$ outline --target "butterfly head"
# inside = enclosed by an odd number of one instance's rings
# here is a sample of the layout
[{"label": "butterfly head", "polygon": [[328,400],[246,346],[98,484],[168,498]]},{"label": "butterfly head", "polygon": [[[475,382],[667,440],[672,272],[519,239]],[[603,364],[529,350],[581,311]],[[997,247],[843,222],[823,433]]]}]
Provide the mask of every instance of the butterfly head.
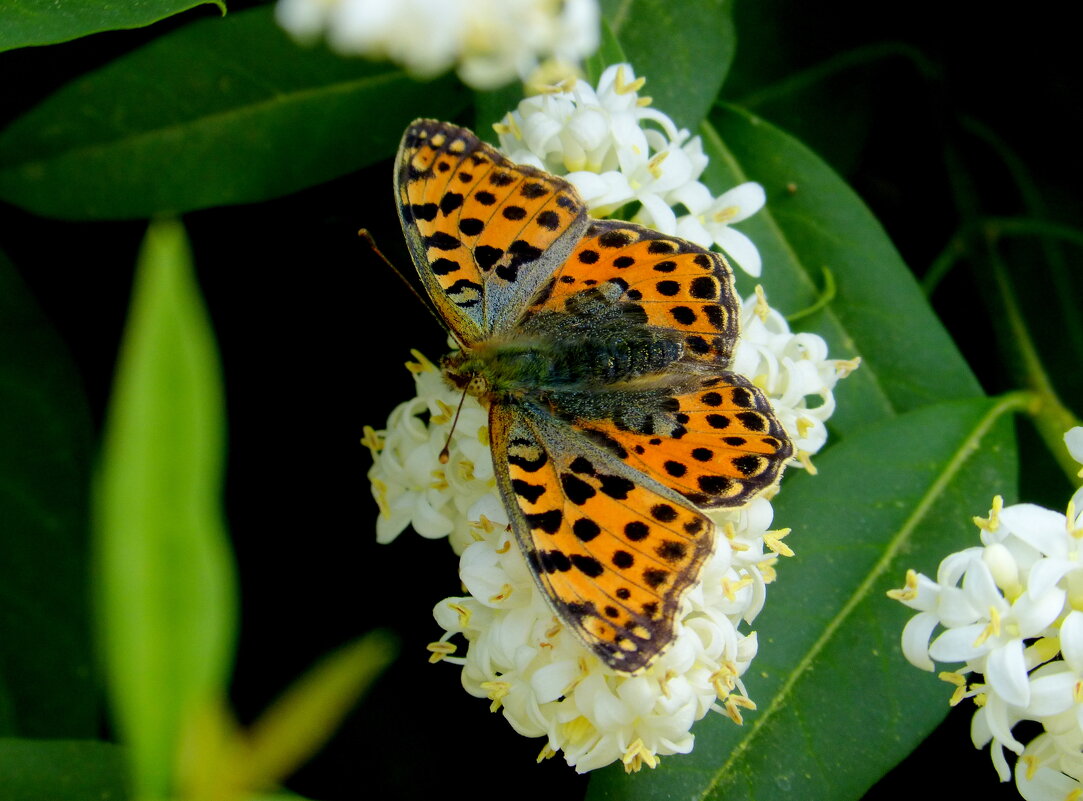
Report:
[{"label": "butterfly head", "polygon": [[441,366],[445,379],[455,388],[480,399],[489,399],[492,391],[491,383],[487,377],[484,368],[484,363],[469,350],[455,350],[441,358]]}]

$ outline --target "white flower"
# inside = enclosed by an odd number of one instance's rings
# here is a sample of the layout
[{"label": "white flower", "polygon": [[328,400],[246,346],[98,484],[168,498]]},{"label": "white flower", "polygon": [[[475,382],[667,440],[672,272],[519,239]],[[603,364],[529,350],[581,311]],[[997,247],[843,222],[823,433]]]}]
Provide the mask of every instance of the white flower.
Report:
[{"label": "white flower", "polygon": [[631,201],[640,205],[632,220],[666,234],[680,236],[704,247],[719,246],[735,263],[751,275],[759,276],[762,264],[758,249],[746,236],[728,226],[750,217],[764,205],[765,196],[761,185],[747,182],[714,198],[707,187],[698,180],[708,163],[700,138],[678,128],[668,115],[649,107],[650,99],[637,94],[645,79],[636,78],[629,64],[616,64],[605,69],[596,89],[582,80],[569,87],[556,87],[522,101],[497,127],[501,147],[513,161],[530,164],[565,177],[574,184],[595,216],[607,216]]},{"label": "white flower", "polygon": [[388,58],[419,77],[433,77],[455,66],[464,82],[478,89],[494,88],[517,78],[525,79],[546,59],[562,65],[566,74],[597,48],[600,14],[596,0],[568,0],[558,3],[548,0],[280,0],[275,11],[279,24],[300,41],[313,41],[323,33],[331,47],[342,54]]},{"label": "white flower", "polygon": [[[503,526],[477,526],[474,533],[479,539],[462,552],[460,574],[470,596],[446,599],[436,606],[434,617],[446,630],[444,641],[461,634],[468,644],[465,656],[447,658],[463,665],[463,687],[476,696],[490,698],[516,731],[527,736],[546,736],[550,751],[562,751],[567,762],[582,773],[621,759],[630,769],[654,763],[657,755],[689,752],[693,744],[690,726],[714,707],[733,715],[742,706],[749,706],[740,677],[756,652],[756,639],[737,630],[755,593],[747,569],[735,567],[728,538],[721,536],[714,555],[704,569],[701,583],[684,598],[675,641],[643,674],[632,677],[614,674],[569,631],[562,628],[535,583],[520,552]],[[761,539],[766,530],[750,531],[749,524],[770,525],[770,503],[760,498],[746,510],[724,513],[731,525]]]},{"label": "white flower", "polygon": [[[373,450],[374,460],[369,477],[380,512],[377,521],[377,540],[382,543],[392,542],[408,525],[424,537],[435,538],[451,536],[454,541],[470,541],[469,524],[463,515],[496,488],[487,436],[487,413],[473,397],[467,397],[453,434],[449,425],[461,396],[446,385],[437,367],[415,350],[416,361],[407,365],[414,374],[418,392],[417,397],[399,405],[391,414],[384,432],[366,431],[365,443]],[[452,437],[449,446],[455,458],[443,466],[438,459],[450,433]],[[426,414],[429,418],[428,425],[420,418]]]},{"label": "white flower", "polygon": [[[764,496],[739,509],[711,512],[716,525],[716,547],[698,582],[683,598],[674,642],[643,674],[631,677],[614,673],[560,625],[507,528],[507,515],[495,486],[482,406],[468,396],[448,449],[446,465],[437,459],[449,434],[453,410],[461,395],[447,387],[433,363],[415,353],[414,374],[419,396],[394,410],[384,432],[368,432],[365,439],[374,449],[373,490],[380,503],[379,540],[389,541],[411,523],[429,537],[448,533],[453,550],[460,555],[459,575],[468,594],[439,602],[433,614],[445,634],[429,647],[435,657],[461,666],[463,686],[474,696],[488,698],[519,734],[546,738],[545,756],[558,752],[580,772],[621,760],[629,771],[656,764],[658,756],[688,752],[693,746],[692,724],[713,710],[740,722],[743,709],[753,708],[741,679],[758,650],[756,633],[744,631],[762,609],[778,556],[792,553],[782,541],[787,531],[770,531],[774,511]],[[855,365],[828,360],[822,338],[793,332],[759,293],[741,318],[752,334],[736,360],[767,394],[805,461],[824,444],[823,424],[834,408],[832,391],[837,379]]]},{"label": "white flower", "polygon": [[[1033,801],[1076,797],[1083,777],[1083,610],[1083,529],[1072,498],[1067,515],[1027,503],[1004,508],[998,496],[987,519],[976,518],[982,544],[948,556],[941,563],[935,582],[910,570],[905,587],[888,594],[919,612],[903,629],[903,653],[913,664],[932,671],[935,661],[962,663],[961,669],[941,675],[957,686],[952,704],[971,696],[980,704],[972,723],[972,741],[979,748],[989,744],[994,766],[1004,782],[1012,776],[1004,749],[1020,754],[1014,770],[1020,795]],[[1039,722],[1045,731],[1025,747],[1012,732],[1020,721]],[[1064,439],[1074,458],[1082,457],[1083,429],[1073,429]],[[934,637],[937,626],[944,630]]]},{"label": "white flower", "polygon": [[[1075,461],[1083,464],[1083,427],[1074,427],[1065,434],[1065,442],[1070,454]],[[1083,516],[1083,485],[1074,493],[1070,507]],[[1083,468],[1078,473],[1078,477],[1083,477]],[[1078,520],[1076,526],[1082,525]]]},{"label": "white flower", "polygon": [[796,455],[805,466],[809,466],[807,457],[818,452],[826,442],[827,432],[825,424],[835,410],[833,390],[838,380],[858,367],[859,360],[843,361],[829,359],[826,342],[818,335],[807,333],[792,333],[783,315],[769,306],[761,288],[755,295],[746,299],[742,308],[741,331],[729,370],[749,378],[770,397],[776,415],[794,441]]}]

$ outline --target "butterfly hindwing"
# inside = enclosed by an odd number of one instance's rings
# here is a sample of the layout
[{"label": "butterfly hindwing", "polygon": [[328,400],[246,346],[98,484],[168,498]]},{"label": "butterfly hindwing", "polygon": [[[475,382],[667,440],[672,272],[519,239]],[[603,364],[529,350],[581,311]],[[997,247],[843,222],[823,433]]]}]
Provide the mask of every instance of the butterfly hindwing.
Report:
[{"label": "butterfly hindwing", "polygon": [[543,410],[526,405],[492,405],[490,413],[490,431],[496,475],[513,530],[539,584],[561,618],[596,654],[618,671],[634,672],[646,666],[671,642],[680,598],[694,584],[713,547],[713,523],[684,498],[622,464],[584,437],[562,425]]},{"label": "butterfly hindwing", "polygon": [[623,404],[640,410],[635,414],[575,415],[576,404],[570,404],[568,425],[601,445],[615,459],[679,493],[700,508],[738,507],[778,481],[786,461],[792,456],[792,446],[762,392],[740,375],[724,372],[719,375],[696,379],[691,387],[673,392],[653,390],[630,395]]},{"label": "butterfly hindwing", "polygon": [[403,230],[425,288],[459,341],[470,345],[511,326],[520,317],[523,307],[568,255],[587,225],[585,206],[569,183],[540,170],[515,164],[467,130],[433,120],[417,120],[405,131],[395,169],[395,191]]}]

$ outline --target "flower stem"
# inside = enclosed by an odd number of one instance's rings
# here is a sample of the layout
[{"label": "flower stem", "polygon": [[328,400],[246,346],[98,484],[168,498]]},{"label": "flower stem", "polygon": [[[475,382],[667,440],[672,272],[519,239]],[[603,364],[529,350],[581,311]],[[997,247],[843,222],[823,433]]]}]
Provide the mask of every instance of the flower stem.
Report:
[{"label": "flower stem", "polygon": [[994,280],[1001,302],[1017,359],[1017,368],[1033,399],[1027,409],[1038,432],[1057,462],[1065,472],[1070,482],[1075,485],[1079,466],[1069,454],[1063,440],[1064,432],[1082,423],[1059,398],[1042,363],[1013,292],[1002,260],[995,246],[997,232],[995,228],[986,228],[986,235],[989,242],[988,257]]}]

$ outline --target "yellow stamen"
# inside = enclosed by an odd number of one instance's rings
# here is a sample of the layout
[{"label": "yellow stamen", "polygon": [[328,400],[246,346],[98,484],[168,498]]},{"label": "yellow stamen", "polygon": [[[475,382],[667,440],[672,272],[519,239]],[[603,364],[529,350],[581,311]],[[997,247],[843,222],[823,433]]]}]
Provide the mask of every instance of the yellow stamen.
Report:
[{"label": "yellow stamen", "polygon": [[441,490],[448,489],[449,485],[447,481],[445,471],[438,469],[431,472],[433,480],[430,484],[430,488],[437,490]]},{"label": "yellow stamen", "polygon": [[995,607],[990,606],[989,609],[990,620],[973,644],[973,647],[978,647],[984,643],[992,636],[999,636],[1001,631],[1000,618],[1000,614]]},{"label": "yellow stamen", "polygon": [[509,597],[513,591],[513,587],[509,584],[505,583],[498,594],[490,597],[489,601],[493,603],[504,601]]},{"label": "yellow stamen", "polygon": [[557,752],[552,749],[547,743],[541,750],[538,755],[536,761],[539,764],[544,761],[555,756]]},{"label": "yellow stamen", "polygon": [[433,415],[430,419],[430,423],[434,425],[443,425],[449,423],[453,418],[456,410],[440,399],[436,399],[436,403],[440,410],[437,415]]},{"label": "yellow stamen", "polygon": [[363,436],[360,441],[362,445],[367,446],[374,456],[380,452],[385,447],[385,440],[383,436],[370,426],[367,425],[363,427]]},{"label": "yellow stamen", "polygon": [[861,357],[855,357],[849,360],[835,360],[835,368],[837,375],[841,378],[845,378],[858,368],[862,361]]},{"label": "yellow stamen", "polygon": [[762,285],[757,284],[755,288],[756,302],[754,312],[762,321],[766,321],[769,315],[770,307],[767,301],[765,292]]},{"label": "yellow stamen", "polygon": [[596,731],[594,727],[589,720],[582,716],[579,716],[574,719],[566,723],[562,724],[561,728],[565,739],[569,745],[576,745],[595,735]]},{"label": "yellow stamen", "polygon": [[464,481],[471,481],[475,478],[474,471],[474,465],[472,462],[465,460],[461,460],[456,463],[453,468],[460,479]]},{"label": "yellow stamen", "polygon": [[733,581],[728,578],[723,578],[721,582],[722,589],[727,599],[731,601],[735,600],[736,592],[742,589],[752,583],[752,579],[746,576],[737,581]]},{"label": "yellow stamen", "polygon": [[430,652],[429,663],[436,663],[455,653],[456,647],[453,643],[447,642],[438,642],[429,643],[426,647]]},{"label": "yellow stamen", "polygon": [[1042,664],[1052,659],[1060,654],[1061,648],[1059,637],[1042,637],[1035,641],[1027,650],[1033,660],[1033,665]]},{"label": "yellow stamen", "polygon": [[1003,508],[1003,500],[1002,496],[996,495],[993,500],[988,519],[975,516],[972,520],[980,529],[990,532],[994,532],[998,530],[999,526],[999,514]]},{"label": "yellow stamen", "polygon": [[494,131],[498,134],[512,134],[518,140],[523,140],[522,132],[513,114],[508,112],[503,121],[493,124]]},{"label": "yellow stamen", "polygon": [[510,540],[504,540],[501,544],[496,550],[497,553],[502,554],[506,553],[510,550],[511,546]]},{"label": "yellow stamen", "polygon": [[710,676],[710,681],[717,697],[721,699],[728,697],[736,685],[737,673],[735,667],[732,662],[724,661],[718,670]]},{"label": "yellow stamen", "polygon": [[467,628],[471,620],[472,614],[470,609],[460,604],[454,603],[449,603],[448,607],[455,611],[458,616],[459,626],[462,628]]},{"label": "yellow stamen", "polygon": [[653,102],[653,98],[649,96],[643,96],[636,99],[636,105],[640,107],[646,107],[650,106]]},{"label": "yellow stamen", "polygon": [[918,573],[912,569],[908,569],[906,574],[905,587],[898,589],[894,589],[887,591],[887,597],[902,602],[914,600],[918,594]]},{"label": "yellow stamen", "polygon": [[629,745],[622,758],[626,773],[638,772],[645,765],[653,769],[658,765],[658,757],[646,747],[639,737]]},{"label": "yellow stamen", "polygon": [[1066,512],[1066,527],[1069,535],[1076,539],[1083,537],[1083,526],[1077,527],[1074,525],[1077,515],[1073,499],[1069,501]]},{"label": "yellow stamen", "polygon": [[968,690],[966,678],[962,673],[945,671],[937,675],[940,679],[954,685],[955,689],[949,701],[949,706],[955,707],[968,696]]},{"label": "yellow stamen", "polygon": [[755,709],[755,704],[749,699],[738,694],[731,694],[725,700],[723,705],[726,715],[738,725],[743,725],[743,716],[741,715],[740,708]]},{"label": "yellow stamen", "polygon": [[1041,761],[1033,755],[1024,755],[1019,758],[1026,767],[1026,776],[1028,780],[1032,780],[1037,770],[1041,765]]},{"label": "yellow stamen", "polygon": [[817,475],[818,471],[812,463],[810,453],[801,449],[796,455],[797,460],[801,463],[809,474],[810,475]]},{"label": "yellow stamen", "polygon": [[509,683],[498,681],[493,681],[489,682],[482,682],[479,687],[484,690],[491,701],[490,711],[494,713],[499,710],[502,704],[502,699],[509,693],[511,688]]},{"label": "yellow stamen", "polygon": [[380,515],[385,516],[390,516],[391,512],[387,499],[387,485],[382,481],[378,479],[372,479],[371,483],[374,490],[375,499],[378,505]]},{"label": "yellow stamen", "polygon": [[740,206],[727,206],[715,212],[711,215],[711,219],[717,223],[725,223],[737,216],[740,211]]},{"label": "yellow stamen", "polygon": [[655,154],[648,162],[648,169],[654,178],[660,178],[662,175],[661,165],[669,155],[669,150]]},{"label": "yellow stamen", "polygon": [[471,521],[471,527],[484,534],[489,534],[496,529],[496,525],[483,514],[477,521]]},{"label": "yellow stamen", "polygon": [[784,538],[791,533],[791,529],[786,528],[775,531],[769,531],[764,533],[764,543],[770,550],[782,556],[790,557],[794,555],[794,551],[781,541]]},{"label": "yellow stamen", "polygon": [[615,89],[618,94],[625,94],[633,92],[637,92],[645,85],[646,81],[645,77],[640,77],[631,82],[626,82],[624,69],[623,66],[618,68],[615,80]]},{"label": "yellow stamen", "polygon": [[760,562],[758,566],[760,571],[761,577],[765,584],[772,584],[777,578],[777,574],[775,570],[775,564],[777,564],[777,559],[769,559]]},{"label": "yellow stamen", "polygon": [[797,432],[798,438],[804,438],[815,425],[815,423],[811,418],[803,417],[798,417],[796,421]]},{"label": "yellow stamen", "polygon": [[425,357],[421,352],[415,349],[411,349],[410,354],[418,361],[414,362],[409,361],[405,363],[406,368],[411,372],[417,374],[436,369],[432,362]]}]

